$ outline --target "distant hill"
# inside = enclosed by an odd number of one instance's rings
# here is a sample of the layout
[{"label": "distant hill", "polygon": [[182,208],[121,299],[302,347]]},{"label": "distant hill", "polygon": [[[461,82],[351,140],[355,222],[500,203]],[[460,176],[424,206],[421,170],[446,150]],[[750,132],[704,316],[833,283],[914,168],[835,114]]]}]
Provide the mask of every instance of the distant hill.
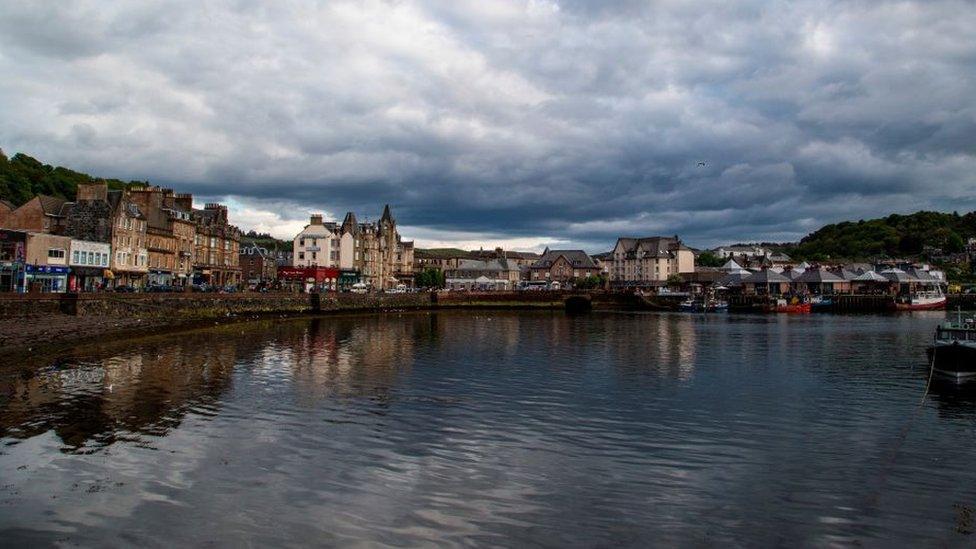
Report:
[{"label": "distant hill", "polygon": [[908,215],[893,214],[884,218],[832,224],[825,226],[803,238],[798,244],[782,245],[781,249],[796,259],[820,260],[833,259],[868,259],[884,257],[908,257],[921,255],[925,247],[937,248],[948,254],[964,251],[966,240],[971,237],[976,237],[976,211],[965,214],[921,211]]},{"label": "distant hill", "polygon": [[47,165],[21,152],[9,159],[0,151],[0,198],[8,200],[16,206],[20,206],[38,194],[44,194],[70,200],[75,200],[78,184],[103,181],[112,189],[121,189],[134,184],[145,185],[145,182],[125,182],[115,179],[102,179],[61,167]]},{"label": "distant hill", "polygon": [[242,235],[242,241],[249,242],[253,242],[258,246],[265,248],[269,250],[293,251],[293,241],[277,239],[266,233],[258,233],[253,230],[251,230]]}]

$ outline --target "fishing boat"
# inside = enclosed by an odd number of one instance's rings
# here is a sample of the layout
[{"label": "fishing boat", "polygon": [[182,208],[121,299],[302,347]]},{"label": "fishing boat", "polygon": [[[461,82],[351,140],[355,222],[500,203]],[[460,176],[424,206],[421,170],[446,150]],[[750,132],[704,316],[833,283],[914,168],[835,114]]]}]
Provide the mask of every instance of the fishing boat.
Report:
[{"label": "fishing boat", "polygon": [[812,309],[810,302],[797,297],[789,299],[781,298],[773,300],[765,306],[765,312],[770,313],[780,313],[803,314],[810,313]]},{"label": "fishing boat", "polygon": [[955,322],[947,321],[937,326],[933,344],[927,350],[928,357],[933,369],[937,373],[958,379],[970,378],[976,376],[976,318],[963,318],[960,311]]},{"label": "fishing boat", "polygon": [[723,312],[728,310],[728,303],[725,301],[713,299],[687,299],[679,304],[679,310],[683,312]]},{"label": "fishing boat", "polygon": [[818,296],[814,296],[810,299],[811,311],[816,312],[821,312],[832,311],[834,304],[833,297],[820,295]]},{"label": "fishing boat", "polygon": [[933,290],[919,291],[906,295],[897,297],[894,305],[896,310],[937,310],[946,308],[947,298],[942,292],[940,287],[936,286]]}]

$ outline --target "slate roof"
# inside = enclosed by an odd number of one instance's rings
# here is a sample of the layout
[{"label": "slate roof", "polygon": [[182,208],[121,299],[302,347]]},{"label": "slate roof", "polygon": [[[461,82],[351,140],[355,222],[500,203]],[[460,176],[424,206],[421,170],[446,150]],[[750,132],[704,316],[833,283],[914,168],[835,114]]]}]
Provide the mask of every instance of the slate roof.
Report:
[{"label": "slate roof", "polygon": [[790,282],[789,278],[783,275],[767,269],[754,273],[741,281],[744,283],[752,284],[759,283],[773,283]]},{"label": "slate roof", "polygon": [[872,282],[888,282],[889,280],[885,277],[872,270],[868,270],[852,279],[855,281]]},{"label": "slate roof", "polygon": [[674,257],[674,252],[678,250],[691,250],[686,246],[676,237],[666,237],[656,236],[654,237],[633,238],[627,237],[619,238],[615,249],[621,245],[629,258],[636,258],[655,257],[659,258]]},{"label": "slate roof", "polygon": [[809,283],[829,283],[844,282],[844,279],[829,271],[823,268],[816,268],[807,270],[794,279],[796,282]]},{"label": "slate roof", "polygon": [[66,200],[56,197],[45,195],[37,195],[43,212],[48,215],[59,216]]},{"label": "slate roof", "polygon": [[532,264],[531,268],[535,269],[544,268],[550,268],[555,261],[561,256],[565,258],[573,267],[580,268],[597,269],[597,267],[591,258],[582,250],[546,250],[540,259]]},{"label": "slate roof", "polygon": [[477,260],[471,259],[460,259],[457,268],[451,270],[458,271],[494,271],[501,272],[518,270],[515,265],[510,265],[506,259]]}]

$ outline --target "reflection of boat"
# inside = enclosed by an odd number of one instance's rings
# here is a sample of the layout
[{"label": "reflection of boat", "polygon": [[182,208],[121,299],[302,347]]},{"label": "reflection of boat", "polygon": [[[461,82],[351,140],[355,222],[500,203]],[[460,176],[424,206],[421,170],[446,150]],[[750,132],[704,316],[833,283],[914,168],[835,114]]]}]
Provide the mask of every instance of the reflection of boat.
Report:
[{"label": "reflection of boat", "polygon": [[811,302],[802,300],[802,298],[794,297],[788,300],[782,298],[773,300],[765,306],[765,312],[774,313],[798,313],[802,314],[811,312]]},{"label": "reflection of boat", "polygon": [[679,310],[685,312],[720,312],[728,310],[728,303],[724,301],[713,299],[688,299],[681,302],[679,306]]},{"label": "reflection of boat", "polygon": [[946,305],[946,297],[937,285],[935,290],[914,292],[906,296],[899,296],[894,303],[897,310],[929,310],[944,309]]},{"label": "reflection of boat", "polygon": [[956,322],[947,321],[937,327],[933,344],[927,350],[928,357],[933,369],[938,373],[957,378],[967,378],[976,376],[976,319],[970,318],[965,319],[958,313]]}]

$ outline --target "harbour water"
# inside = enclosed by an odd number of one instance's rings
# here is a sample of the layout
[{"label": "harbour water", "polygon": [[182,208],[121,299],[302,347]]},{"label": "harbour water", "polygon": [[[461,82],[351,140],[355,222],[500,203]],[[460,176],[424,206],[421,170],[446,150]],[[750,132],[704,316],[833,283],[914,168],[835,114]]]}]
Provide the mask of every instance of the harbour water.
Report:
[{"label": "harbour water", "polygon": [[733,544],[750,546],[843,544],[971,546],[976,539],[976,390],[937,382],[920,406],[928,374],[923,351],[943,313],[876,316],[696,315],[661,313],[600,313],[578,316],[547,312],[474,312],[452,311],[257,322],[92,346],[0,367],[0,544],[128,545],[137,546],[341,545],[356,542],[387,545],[628,546]]}]

